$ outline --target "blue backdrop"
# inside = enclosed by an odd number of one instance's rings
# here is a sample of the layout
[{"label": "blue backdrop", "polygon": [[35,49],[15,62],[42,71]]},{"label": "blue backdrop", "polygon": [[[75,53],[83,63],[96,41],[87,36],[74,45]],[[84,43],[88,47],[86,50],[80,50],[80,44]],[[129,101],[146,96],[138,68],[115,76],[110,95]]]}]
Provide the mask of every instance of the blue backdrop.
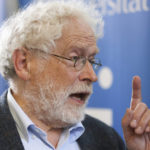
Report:
[{"label": "blue backdrop", "polygon": [[[150,29],[149,31],[150,23],[150,1],[146,0],[90,0],[95,3],[99,9],[100,13],[103,14],[105,23],[104,32],[104,37],[97,43],[101,51],[98,57],[102,59],[103,67],[97,73],[99,79],[97,83],[94,84],[94,92],[89,103],[88,107],[101,108],[107,108],[112,110],[113,120],[113,126],[120,134],[122,137],[121,121],[126,109],[130,104],[131,95],[132,87],[131,89],[132,78],[135,74],[141,76],[142,80],[142,93],[143,101],[150,105],[150,91],[149,93],[150,79],[149,81],[150,73],[149,69],[150,63],[150,58],[149,60],[150,52],[150,41],[149,43],[150,35]],[[6,83],[0,78],[0,94],[7,87]],[[30,0],[19,0],[20,8],[32,1]]]}]

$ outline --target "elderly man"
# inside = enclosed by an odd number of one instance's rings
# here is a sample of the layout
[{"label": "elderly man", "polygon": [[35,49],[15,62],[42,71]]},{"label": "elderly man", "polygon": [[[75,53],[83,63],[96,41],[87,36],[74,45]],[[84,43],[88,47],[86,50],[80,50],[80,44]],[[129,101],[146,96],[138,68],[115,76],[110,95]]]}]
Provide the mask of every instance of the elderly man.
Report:
[{"label": "elderly man", "polygon": [[[98,51],[96,41],[97,37],[101,37],[102,33],[103,22],[95,8],[80,2],[73,3],[72,1],[66,2],[61,2],[52,2],[32,4],[27,8],[8,19],[3,25],[0,30],[0,70],[2,75],[8,80],[10,87],[1,97],[0,102],[0,149],[3,150],[56,150],[122,150],[127,149],[120,137],[115,130],[101,122],[87,115],[84,115],[84,110],[87,103],[88,99],[92,92],[92,83],[97,80],[94,70],[101,66],[99,59],[94,58]],[[122,122],[126,144],[129,150],[150,150],[149,134],[150,130],[149,123],[150,117],[150,111],[145,104],[141,102],[140,81],[139,77],[134,77],[133,82],[133,92],[131,108],[127,110]]]}]

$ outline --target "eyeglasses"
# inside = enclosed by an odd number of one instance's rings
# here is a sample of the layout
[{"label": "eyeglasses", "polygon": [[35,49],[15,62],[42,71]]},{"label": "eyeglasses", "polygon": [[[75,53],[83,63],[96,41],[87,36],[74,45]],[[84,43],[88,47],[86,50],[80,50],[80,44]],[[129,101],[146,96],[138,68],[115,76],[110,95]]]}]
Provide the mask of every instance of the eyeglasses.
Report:
[{"label": "eyeglasses", "polygon": [[67,58],[63,56],[61,56],[54,54],[50,54],[50,55],[60,58],[68,60],[73,62],[73,67],[77,70],[79,71],[80,70],[85,66],[87,59],[93,67],[94,70],[98,70],[102,65],[100,60],[96,58],[95,58],[91,60],[83,56],[75,56],[71,58]]}]

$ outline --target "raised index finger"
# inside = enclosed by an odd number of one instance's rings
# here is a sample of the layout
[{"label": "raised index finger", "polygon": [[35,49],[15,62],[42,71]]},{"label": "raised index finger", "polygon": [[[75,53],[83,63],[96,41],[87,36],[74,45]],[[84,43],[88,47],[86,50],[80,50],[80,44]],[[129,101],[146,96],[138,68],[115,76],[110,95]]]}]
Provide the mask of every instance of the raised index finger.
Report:
[{"label": "raised index finger", "polygon": [[133,77],[132,86],[132,94],[130,107],[133,111],[134,110],[136,106],[140,101],[141,103],[142,98],[141,93],[141,80],[139,76],[135,76]]}]

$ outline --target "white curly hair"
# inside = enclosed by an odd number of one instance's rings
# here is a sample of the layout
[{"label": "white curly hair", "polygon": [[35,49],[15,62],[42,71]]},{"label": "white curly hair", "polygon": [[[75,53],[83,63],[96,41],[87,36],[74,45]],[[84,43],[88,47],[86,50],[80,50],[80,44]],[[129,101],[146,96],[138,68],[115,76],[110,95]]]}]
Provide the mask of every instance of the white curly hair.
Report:
[{"label": "white curly hair", "polygon": [[55,40],[60,38],[63,26],[68,21],[70,17],[75,17],[81,19],[85,21],[90,25],[94,32],[96,37],[99,38],[103,36],[103,29],[104,23],[102,18],[99,12],[94,5],[91,4],[86,1],[86,3],[80,0],[76,1],[70,0],[67,1],[63,0],[56,0],[54,1],[42,2],[38,2],[30,4],[29,6],[22,10],[17,13],[4,22],[0,29],[0,74],[7,79],[12,79],[15,74],[15,72],[12,59],[12,55],[15,49],[22,47],[25,47],[29,49],[40,49],[47,53],[50,53],[50,51],[55,45]]}]

